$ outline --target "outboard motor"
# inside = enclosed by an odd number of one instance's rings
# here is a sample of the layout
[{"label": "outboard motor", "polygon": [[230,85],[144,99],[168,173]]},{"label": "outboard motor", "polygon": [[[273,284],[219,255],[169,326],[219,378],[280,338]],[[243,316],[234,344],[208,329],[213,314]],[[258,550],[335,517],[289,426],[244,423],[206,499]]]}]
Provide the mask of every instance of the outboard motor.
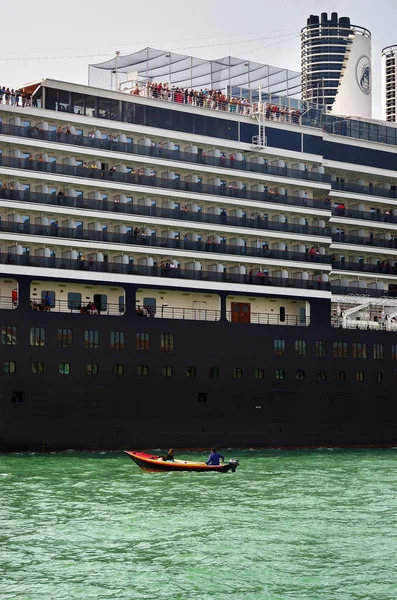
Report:
[{"label": "outboard motor", "polygon": [[229,461],[229,465],[231,466],[231,472],[236,472],[236,470],[239,464],[239,461],[240,460],[231,458]]}]

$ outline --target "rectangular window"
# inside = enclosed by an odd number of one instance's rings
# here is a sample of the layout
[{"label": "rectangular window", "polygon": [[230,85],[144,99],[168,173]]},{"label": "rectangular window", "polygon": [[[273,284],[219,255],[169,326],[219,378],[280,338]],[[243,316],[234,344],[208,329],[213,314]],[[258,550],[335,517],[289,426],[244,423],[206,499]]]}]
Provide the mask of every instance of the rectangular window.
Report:
[{"label": "rectangular window", "polygon": [[352,356],[353,358],[362,359],[366,359],[367,357],[367,344],[363,343],[353,343],[352,346]]},{"label": "rectangular window", "polygon": [[141,376],[148,376],[149,374],[149,370],[148,366],[144,365],[139,365],[137,369],[138,371],[138,375]]},{"label": "rectangular window", "polygon": [[3,326],[1,329],[1,343],[4,345],[16,345],[17,343],[17,327],[13,326]]},{"label": "rectangular window", "polygon": [[85,342],[85,348],[87,348],[94,349],[99,347],[99,332],[96,330],[85,330],[84,340]]},{"label": "rectangular window", "polygon": [[16,363],[13,361],[4,361],[3,366],[3,372],[7,374],[11,374],[16,372]]},{"label": "rectangular window", "polygon": [[195,378],[196,376],[196,367],[192,366],[188,366],[190,367],[186,367],[186,378]]},{"label": "rectangular window", "polygon": [[333,357],[336,358],[348,358],[348,343],[344,342],[334,342],[333,345]]},{"label": "rectangular window", "polygon": [[302,340],[296,340],[295,343],[295,353],[298,355],[306,355],[306,341]]},{"label": "rectangular window", "polygon": [[360,371],[356,372],[356,381],[359,382],[363,382],[364,380],[364,372]]},{"label": "rectangular window", "polygon": [[376,382],[381,383],[383,380],[383,373],[381,372],[377,372],[376,375]]},{"label": "rectangular window", "polygon": [[150,346],[150,341],[149,334],[147,333],[136,333],[136,349],[139,350],[149,350]]},{"label": "rectangular window", "polygon": [[198,403],[207,403],[208,399],[208,393],[199,392],[198,395]]},{"label": "rectangular window", "polygon": [[45,329],[40,327],[32,327],[30,330],[30,345],[33,346],[39,346],[41,347],[45,345]]},{"label": "rectangular window", "polygon": [[210,367],[209,370],[209,377],[212,378],[219,378],[220,374],[220,370],[219,367]]},{"label": "rectangular window", "polygon": [[162,375],[165,377],[171,377],[172,375],[172,367],[170,366],[163,366],[162,371]]},{"label": "rectangular window", "polygon": [[174,334],[170,334],[166,333],[167,334],[161,334],[161,350],[166,351],[173,351],[175,348],[175,338]]},{"label": "rectangular window", "polygon": [[32,373],[35,374],[43,374],[44,372],[44,363],[42,362],[32,362]]},{"label": "rectangular window", "polygon": [[327,342],[325,341],[316,341],[316,357],[326,357],[327,355]]},{"label": "rectangular window", "polygon": [[97,375],[98,373],[98,365],[96,364],[87,364],[86,367],[86,374],[89,375]]},{"label": "rectangular window", "polygon": [[118,376],[122,376],[124,373],[124,366],[121,364],[114,364],[112,369],[113,375]]},{"label": "rectangular window", "polygon": [[305,380],[305,371],[303,370],[297,370],[296,373],[296,379],[301,381]]},{"label": "rectangular window", "polygon": [[325,381],[326,379],[326,371],[324,370],[318,370],[317,373],[317,380],[321,381]]},{"label": "rectangular window", "polygon": [[72,347],[73,343],[73,334],[71,329],[58,329],[58,346],[63,348],[68,347]]},{"label": "rectangular window", "polygon": [[111,348],[114,349],[124,349],[125,347],[125,336],[124,332],[116,331],[112,331],[111,334]]},{"label": "rectangular window", "polygon": [[285,340],[279,339],[275,339],[274,342],[274,351],[276,355],[284,355],[286,352],[286,347]]},{"label": "rectangular window", "polygon": [[255,379],[263,379],[264,377],[264,369],[259,368],[255,368],[257,369],[254,369],[254,375]]},{"label": "rectangular window", "polygon": [[69,375],[71,370],[70,363],[59,363],[59,366],[58,371],[60,375]]},{"label": "rectangular window", "polygon": [[338,381],[345,381],[345,371],[337,371],[336,376]]},{"label": "rectangular window", "polygon": [[24,404],[24,391],[12,391],[12,397],[11,395],[12,403],[15,404]]},{"label": "rectangular window", "polygon": [[234,368],[233,371],[233,378],[237,379],[241,379],[243,376],[243,372],[242,368]]},{"label": "rectangular window", "polygon": [[384,357],[384,355],[383,344],[374,344],[373,349],[373,358],[376,359],[383,359]]},{"label": "rectangular window", "polygon": [[71,310],[79,310],[81,307],[81,293],[71,292],[69,292],[67,301],[68,303],[68,309]]},{"label": "rectangular window", "polygon": [[275,374],[275,378],[278,380],[284,380],[285,378],[285,370],[283,369],[276,369]]}]

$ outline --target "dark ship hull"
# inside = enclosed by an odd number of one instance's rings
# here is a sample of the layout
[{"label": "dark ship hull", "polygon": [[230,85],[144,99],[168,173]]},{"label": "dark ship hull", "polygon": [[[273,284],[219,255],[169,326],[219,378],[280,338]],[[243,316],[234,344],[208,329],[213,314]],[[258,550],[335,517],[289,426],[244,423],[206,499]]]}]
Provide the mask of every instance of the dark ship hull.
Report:
[{"label": "dark ship hull", "polygon": [[[135,308],[135,285],[126,284],[126,310],[122,317],[33,311],[30,306],[29,291],[33,277],[20,276],[19,281],[19,305],[13,311],[2,311],[3,322],[18,327],[18,345],[2,346],[2,361],[15,361],[17,368],[14,374],[0,373],[0,451],[114,450],[129,447],[270,447],[311,446],[377,446],[397,444],[396,368],[390,351],[394,335],[376,331],[344,330],[330,327],[330,300],[310,299],[311,319],[308,327],[231,323],[224,317],[225,294],[221,293],[222,316],[218,322],[152,318],[141,318]],[[370,353],[366,360],[333,357],[333,342],[341,342],[385,345],[384,360],[374,360]],[[115,350],[105,343],[94,349],[85,348],[83,342],[85,329],[95,327],[103,341],[116,329],[125,331],[126,345],[124,350]],[[31,327],[45,327],[47,343],[42,347],[30,347],[29,334]],[[71,348],[58,347],[57,330],[61,328],[71,328],[76,342]],[[150,333],[150,351],[138,351],[135,346],[135,335],[141,331]],[[175,335],[175,350],[167,353],[160,349],[159,338],[164,332]],[[280,356],[274,353],[274,339],[285,339],[286,355]],[[318,340],[327,342],[327,357],[316,357],[315,345]],[[306,356],[296,356],[295,340],[307,340]],[[58,365],[62,360],[71,364],[69,376],[59,376]],[[88,378],[84,366],[90,362],[98,365],[98,375]],[[32,374],[32,360],[44,363],[44,373]],[[112,371],[113,364],[124,364],[124,376],[115,376]],[[149,376],[137,376],[138,365],[146,365]],[[172,367],[172,377],[163,377],[162,370],[165,364]],[[365,381],[358,382],[355,377],[358,370],[365,372]],[[285,380],[276,380],[275,371],[284,370]],[[219,368],[219,377],[209,377],[209,369]],[[194,367],[195,377],[186,377],[187,366]],[[241,368],[241,378],[232,378],[232,371]],[[337,380],[337,372],[345,372],[344,381]],[[254,376],[254,369],[261,369],[260,379]],[[298,370],[305,378],[297,379]]]}]

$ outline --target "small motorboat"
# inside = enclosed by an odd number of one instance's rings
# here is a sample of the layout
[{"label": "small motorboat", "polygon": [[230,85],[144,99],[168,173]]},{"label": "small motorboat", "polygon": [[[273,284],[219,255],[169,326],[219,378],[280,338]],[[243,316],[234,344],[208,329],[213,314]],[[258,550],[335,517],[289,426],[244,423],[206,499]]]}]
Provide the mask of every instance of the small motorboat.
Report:
[{"label": "small motorboat", "polygon": [[235,472],[240,462],[236,459],[230,459],[228,463],[225,463],[218,466],[207,465],[206,463],[180,460],[175,459],[174,461],[165,460],[166,457],[149,454],[142,452],[129,451],[125,450],[124,452],[142,469],[148,471],[175,471],[218,472],[225,473],[229,471]]}]

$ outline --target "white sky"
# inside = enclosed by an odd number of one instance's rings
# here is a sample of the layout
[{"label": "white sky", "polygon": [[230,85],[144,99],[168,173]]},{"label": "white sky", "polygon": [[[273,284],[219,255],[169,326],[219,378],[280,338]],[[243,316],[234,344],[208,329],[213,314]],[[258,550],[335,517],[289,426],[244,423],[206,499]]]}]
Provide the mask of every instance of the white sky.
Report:
[{"label": "white sky", "polygon": [[[172,50],[209,59],[231,55],[300,71],[300,41],[298,35],[310,14],[338,12],[340,16],[350,16],[352,23],[368,28],[372,33],[373,94],[373,111],[375,117],[381,117],[381,51],[383,47],[397,43],[397,0],[334,0],[330,2],[315,0],[158,0],[141,1],[131,0],[0,0],[2,23],[0,58],[0,84],[16,88],[26,82],[48,77],[87,84],[88,64],[104,61],[118,50],[125,54],[150,46]],[[276,37],[285,34],[291,37]]]}]

